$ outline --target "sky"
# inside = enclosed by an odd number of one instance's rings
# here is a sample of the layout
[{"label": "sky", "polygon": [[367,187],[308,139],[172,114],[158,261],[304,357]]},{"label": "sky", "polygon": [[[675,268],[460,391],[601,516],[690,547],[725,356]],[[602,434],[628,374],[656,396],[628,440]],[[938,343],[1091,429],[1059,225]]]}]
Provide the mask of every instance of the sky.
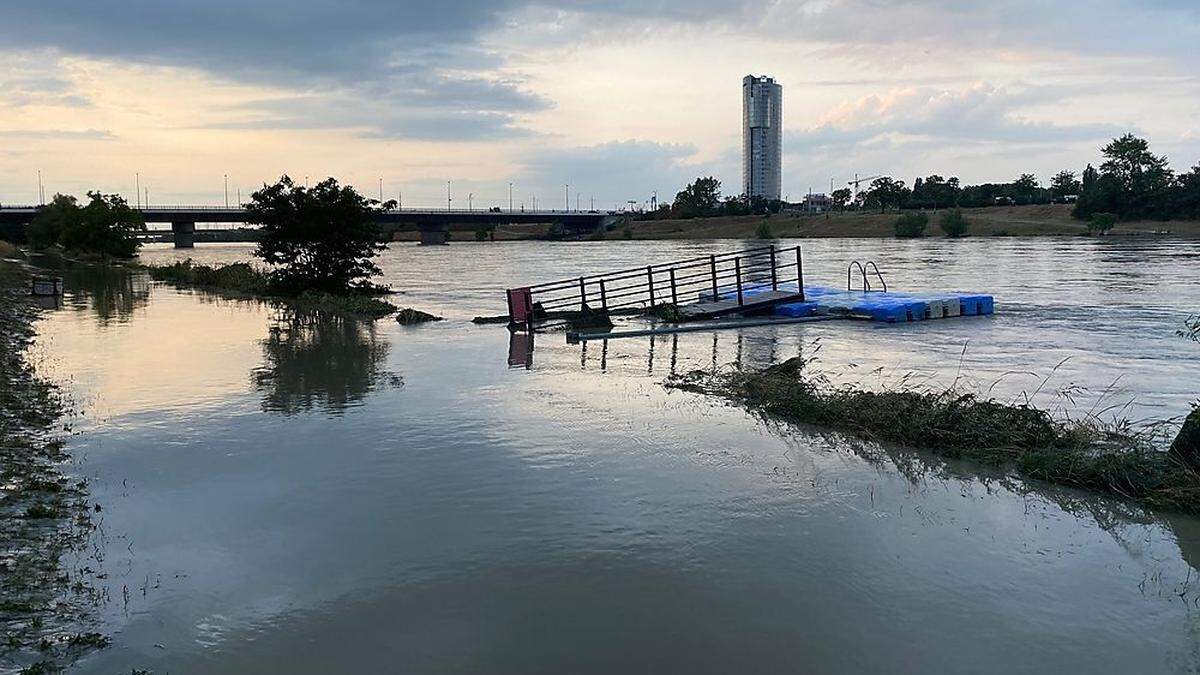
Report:
[{"label": "sky", "polygon": [[456,207],[507,206],[510,182],[515,206],[606,208],[657,196],[665,201],[696,176],[717,176],[726,194],[740,194],[741,77],[771,75],[783,86],[783,192],[792,199],[844,185],[856,175],[957,176],[965,183],[1009,180],[1032,172],[1045,182],[1060,169],[1082,170],[1107,140],[1130,131],[1144,136],[1181,171],[1200,162],[1200,4],[1195,0],[1085,0],[1069,3],[1027,0],[887,2],[883,0],[586,0],[445,0],[435,3],[400,0],[113,0],[102,7],[85,0],[3,0],[0,14],[0,204],[36,203],[40,169],[46,193],[120,192],[132,200],[139,183],[154,204],[222,204],[227,180],[231,202],[286,173],[301,181],[333,176],[373,197],[402,198],[404,206],[446,206],[447,180]]}]

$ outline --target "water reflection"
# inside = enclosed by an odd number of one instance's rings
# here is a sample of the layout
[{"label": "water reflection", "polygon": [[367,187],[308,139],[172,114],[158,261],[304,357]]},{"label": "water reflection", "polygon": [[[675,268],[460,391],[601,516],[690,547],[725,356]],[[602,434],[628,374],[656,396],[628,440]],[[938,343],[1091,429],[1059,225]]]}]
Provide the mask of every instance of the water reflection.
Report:
[{"label": "water reflection", "polygon": [[65,300],[66,305],[78,311],[93,311],[101,326],[129,322],[137,310],[144,308],[150,296],[150,281],[146,275],[132,272],[124,267],[108,265],[76,264],[67,263],[60,259],[43,257],[34,260],[38,265],[63,276],[65,284],[70,291]]},{"label": "water reflection", "polygon": [[263,395],[262,410],[289,415],[316,410],[336,415],[360,404],[376,386],[402,387],[402,377],[383,368],[390,348],[388,342],[378,335],[374,325],[318,313],[303,313],[288,309],[279,309],[261,343],[265,363],[252,371],[252,382]]}]

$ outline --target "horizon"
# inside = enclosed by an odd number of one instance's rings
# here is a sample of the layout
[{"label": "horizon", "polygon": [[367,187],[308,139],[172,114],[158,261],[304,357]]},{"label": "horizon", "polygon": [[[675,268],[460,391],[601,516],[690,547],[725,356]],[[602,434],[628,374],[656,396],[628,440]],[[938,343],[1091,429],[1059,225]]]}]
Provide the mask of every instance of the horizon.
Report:
[{"label": "horizon", "polygon": [[1011,181],[1022,173],[1034,173],[1044,186],[1055,172],[1097,164],[1102,144],[1129,131],[1144,137],[1180,171],[1200,160],[1200,78],[1193,70],[1200,51],[1200,9],[1182,1],[1099,2],[1087,12],[1020,1],[966,10],[935,1],[875,7],[863,2],[786,2],[759,14],[751,6],[658,2],[649,7],[612,3],[461,3],[441,8],[366,3],[354,9],[301,6],[280,21],[283,4],[253,5],[224,1],[200,7],[167,8],[129,1],[97,17],[70,1],[53,14],[26,0],[0,6],[0,19],[21,29],[5,45],[1,134],[7,149],[0,161],[0,204],[38,203],[38,170],[47,192],[81,195],[90,189],[122,194],[134,204],[135,173],[155,204],[221,204],[227,174],[231,202],[286,173],[298,181],[333,177],[370,197],[398,198],[412,208],[445,205],[446,180],[452,183],[454,208],[507,206],[510,181],[516,207],[562,208],[567,184],[570,207],[613,209],[630,200],[667,202],[694,177],[714,175],[728,196],[741,193],[741,77],[767,75],[783,86],[783,193],[791,202],[859,176],[958,176],[964,184]]}]

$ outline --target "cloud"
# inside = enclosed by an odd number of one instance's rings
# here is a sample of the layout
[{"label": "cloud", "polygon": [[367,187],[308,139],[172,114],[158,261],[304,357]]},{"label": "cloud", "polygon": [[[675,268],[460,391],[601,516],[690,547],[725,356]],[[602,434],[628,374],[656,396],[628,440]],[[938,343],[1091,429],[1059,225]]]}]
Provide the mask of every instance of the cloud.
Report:
[{"label": "cloud", "polygon": [[530,149],[522,159],[523,173],[532,184],[539,186],[542,195],[561,195],[565,184],[572,185],[572,195],[578,189],[584,204],[593,196],[605,209],[632,199],[639,201],[648,200],[656,189],[660,201],[669,201],[680,187],[694,178],[703,168],[690,161],[695,152],[694,146],[678,144],[665,144],[642,140],[625,140],[595,145],[556,149],[546,148]]},{"label": "cloud", "polygon": [[830,150],[865,144],[896,142],[900,139],[915,138],[956,144],[1005,143],[1009,144],[1087,141],[1101,140],[1129,130],[1121,126],[1087,123],[1063,124],[1027,119],[1018,114],[1020,107],[1034,101],[1050,102],[1056,94],[1044,90],[1020,92],[1002,89],[983,82],[963,89],[905,88],[867,96],[843,103],[830,111],[812,128],[787,134],[785,145],[791,153],[806,153],[815,150]]},{"label": "cloud", "polygon": [[90,129],[78,130],[46,129],[0,129],[0,137],[19,140],[99,140],[104,141],[115,140],[116,136],[107,130]]},{"label": "cloud", "polygon": [[521,137],[531,135],[531,131],[520,126],[518,116],[547,109],[552,104],[544,98],[524,90],[514,81],[442,76],[427,73],[398,75],[385,82],[371,83],[348,89],[248,101],[219,110],[217,120],[207,124],[204,128],[274,130],[348,129],[365,138],[402,138],[424,140],[467,141]]}]

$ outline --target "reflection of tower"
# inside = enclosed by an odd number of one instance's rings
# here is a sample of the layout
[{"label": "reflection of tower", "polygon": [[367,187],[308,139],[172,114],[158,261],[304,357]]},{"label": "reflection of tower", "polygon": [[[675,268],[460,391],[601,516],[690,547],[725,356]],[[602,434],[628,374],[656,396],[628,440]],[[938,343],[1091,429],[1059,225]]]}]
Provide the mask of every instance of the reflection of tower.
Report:
[{"label": "reflection of tower", "polygon": [[779,200],[781,192],[781,130],[782,87],[771,78],[748,75],[743,80],[743,194],[749,198],[758,197],[770,200]]}]

